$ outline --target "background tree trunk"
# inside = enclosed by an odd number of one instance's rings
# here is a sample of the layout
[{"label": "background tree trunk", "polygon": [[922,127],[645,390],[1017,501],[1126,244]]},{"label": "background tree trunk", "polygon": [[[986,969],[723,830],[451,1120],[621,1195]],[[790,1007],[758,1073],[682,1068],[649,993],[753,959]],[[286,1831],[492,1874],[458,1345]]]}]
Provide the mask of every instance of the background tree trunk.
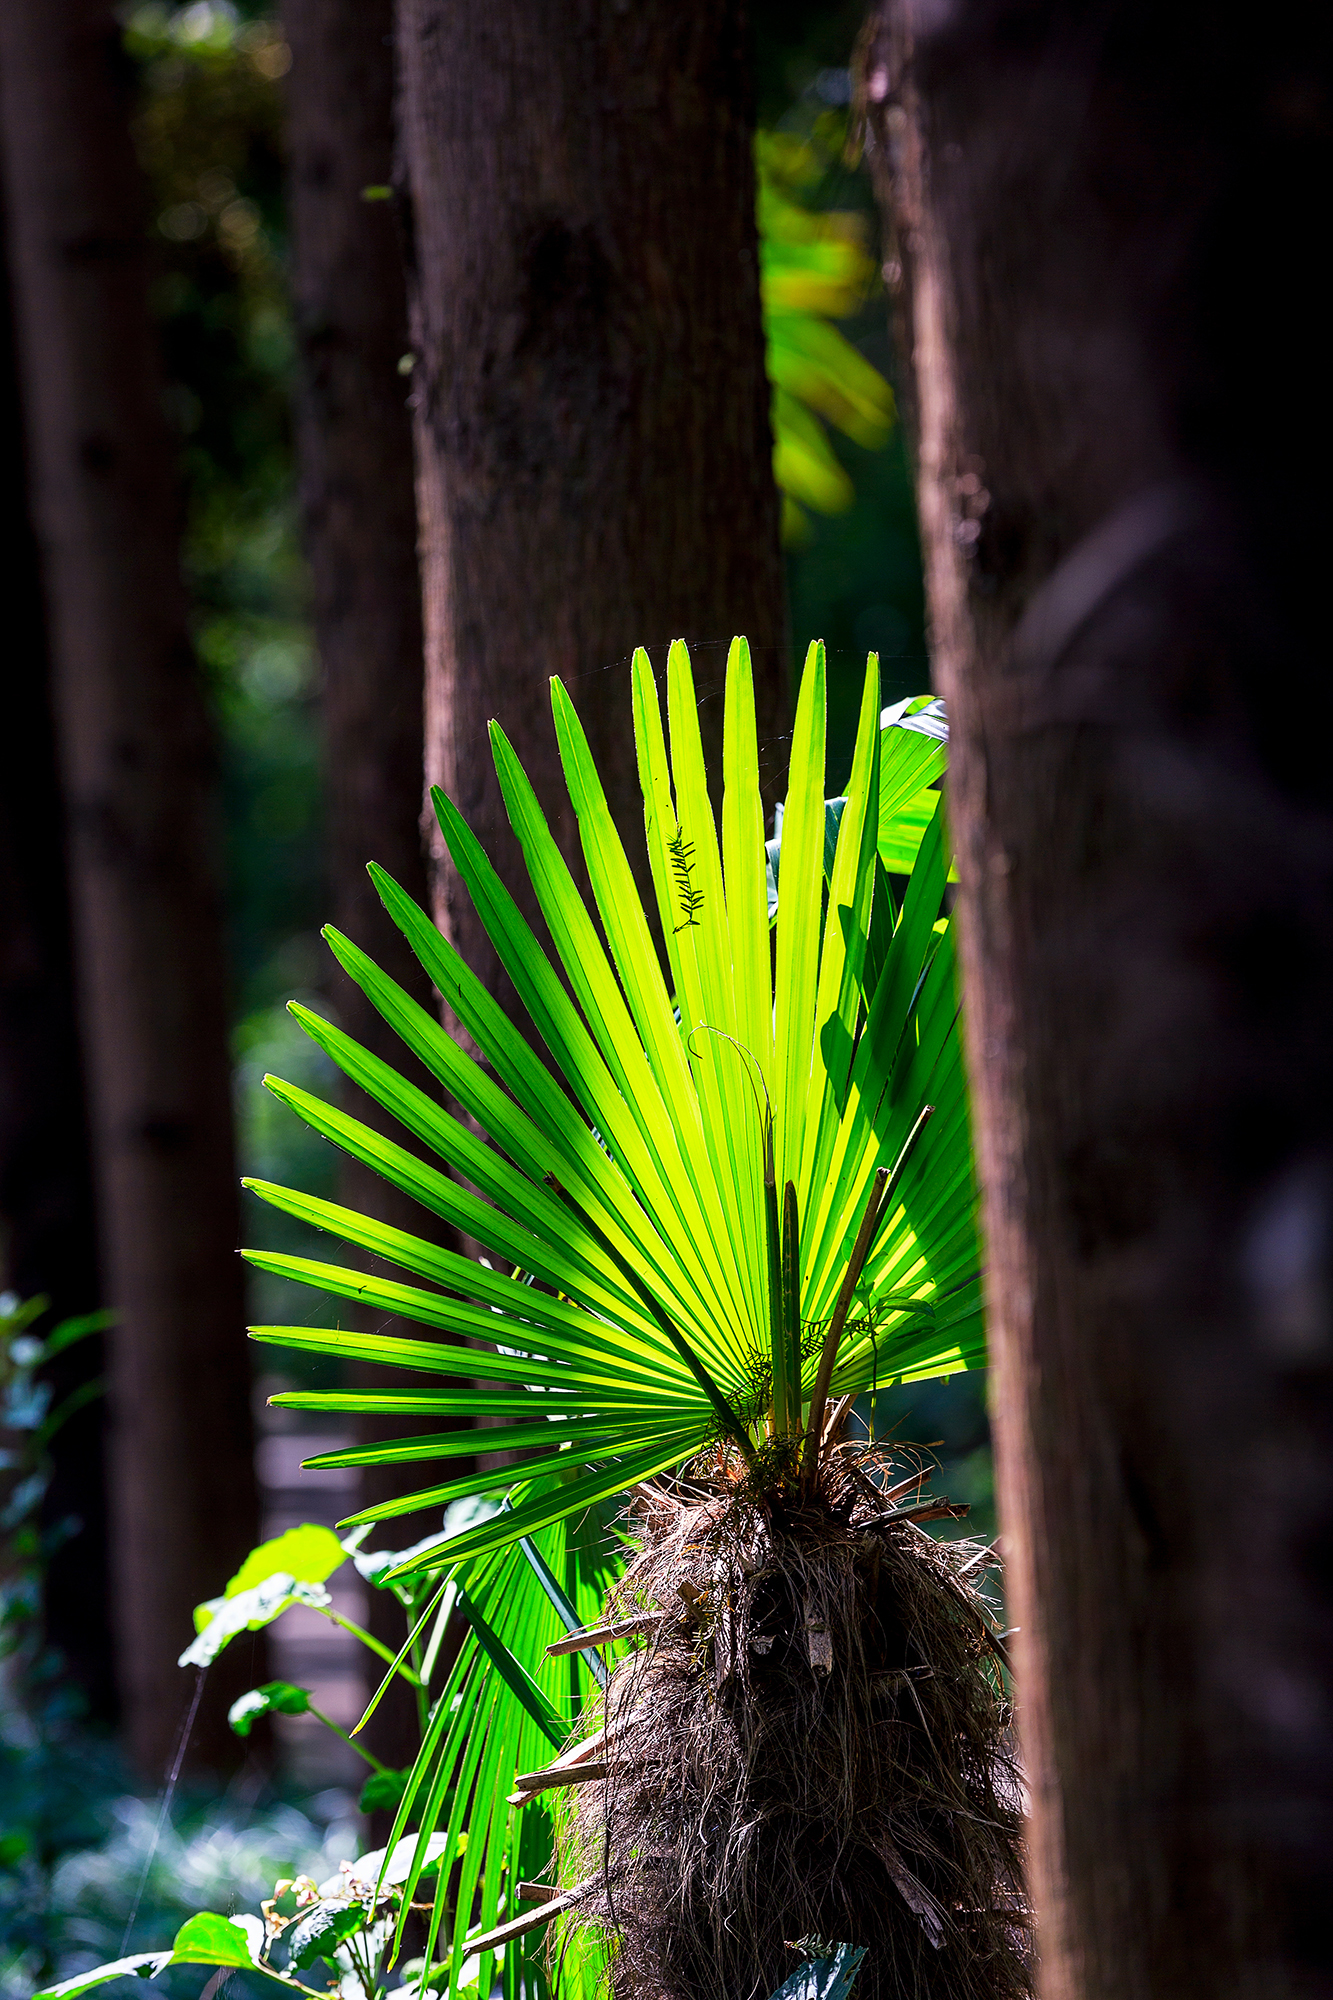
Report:
[{"label": "background tree trunk", "polygon": [[[40,1331],[100,1305],[90,1146],[74,997],[64,826],[56,755],[39,559],[30,516],[3,218],[0,210],[0,600],[4,602],[10,667],[6,682],[6,771],[0,790],[0,1286],[28,1299],[44,1293],[52,1303]],[[75,1414],[56,1436],[44,1519],[48,1530],[79,1524],[51,1558],[43,1590],[46,1641],[58,1650],[98,1721],[114,1718],[115,1693],[107,1566],[104,1411],[96,1402]],[[51,1364],[52,1408],[104,1371],[103,1339],[89,1336]]]},{"label": "background tree trunk", "polygon": [[1333,1704],[1329,1697],[1333,1436],[1333,784],[1319,715],[1326,699],[1322,455],[1308,449],[1311,400],[1326,371],[1310,256],[1327,168],[1328,86],[1313,39],[1293,15],[1247,37],[1219,36],[1204,9],[893,0],[862,50],[875,159],[904,277],[902,315],[913,360],[935,674],[952,716],[951,806],[960,864],[964,980],[989,1249],[996,1443],[1023,1737],[1033,1796],[1033,1872],[1044,2000],[1274,2000],[1332,1992]]},{"label": "background tree trunk", "polygon": [[[294,305],[301,360],[297,437],[306,547],[313,585],[315,634],[321,664],[334,922],[425,1007],[433,1006],[429,982],[374,892],[365,864],[377,859],[419,903],[429,901],[419,816],[423,762],[421,610],[408,384],[398,365],[408,348],[407,305],[399,235],[391,203],[362,197],[367,187],[388,194],[394,153],[393,0],[284,0],[284,24],[293,55],[288,101]],[[432,1220],[406,1196],[351,1160],[340,1165],[340,1199],[359,1211],[415,1234],[432,1233]],[[332,991],[340,1022],[357,1040],[391,1064],[401,1065],[403,1046],[354,983],[335,968]],[[417,1719],[410,1691],[396,1683],[370,1724],[372,1750],[393,1765],[411,1761]],[[397,1467],[371,1468],[362,1476],[362,1506],[411,1490]],[[397,1601],[372,1591],[370,1626],[396,1650],[403,1637]],[[348,1092],[354,1114],[404,1144],[406,1134],[360,1092]]]},{"label": "background tree trunk", "polygon": [[[657,650],[679,634],[696,643],[707,744],[721,745],[720,675],[731,634],[747,632],[756,657],[760,739],[784,769],[785,614],[759,300],[748,54],[740,0],[654,1],[628,12],[606,0],[504,0],[476,10],[433,0],[398,0],[403,144],[410,237],[417,485],[425,612],[427,778],[454,797],[531,916],[485,739],[487,720],[499,717],[552,817],[556,837],[581,876],[572,811],[565,810],[546,681],[560,673],[579,707],[617,819],[635,848],[642,807],[635,773],[628,668],[636,643]],[[442,855],[431,817],[435,917],[471,963],[498,989],[495,957]]]},{"label": "background tree trunk", "polygon": [[[222,920],[210,809],[212,755],[177,574],[178,520],[147,305],[146,248],[117,19],[105,0],[52,0],[52,5],[3,9],[0,31],[6,188],[38,529],[45,573],[57,719],[67,806],[77,957],[110,1301],[121,1316],[111,1343],[111,1496],[119,1665],[127,1742],[144,1775],[160,1775],[190,1692],[174,1661],[190,1634],[192,1604],[216,1592],[254,1539],[257,1525],[229,1095]],[[248,1647],[214,1668],[195,1743],[201,1763],[231,1755],[224,1705],[233,1685],[256,1670]]]}]

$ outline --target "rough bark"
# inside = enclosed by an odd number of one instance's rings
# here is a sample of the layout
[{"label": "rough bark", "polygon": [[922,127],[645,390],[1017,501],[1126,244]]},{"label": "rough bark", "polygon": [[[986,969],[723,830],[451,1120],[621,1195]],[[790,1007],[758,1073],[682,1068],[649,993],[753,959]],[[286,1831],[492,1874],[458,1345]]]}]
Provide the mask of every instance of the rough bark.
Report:
[{"label": "rough bark", "polygon": [[[100,1304],[91,1156],[74,997],[64,828],[51,707],[44,610],[36,544],[30,516],[6,257],[0,240],[0,600],[4,601],[11,666],[6,685],[8,759],[0,800],[0,1288],[51,1300],[41,1331]],[[72,1417],[55,1437],[44,1525],[62,1535],[44,1582],[44,1630],[96,1719],[108,1722],[115,1710],[107,1569],[104,1411],[91,1404]],[[51,1363],[52,1408],[103,1372],[103,1341],[92,1336]]]},{"label": "rough bark", "polygon": [[[645,642],[660,666],[673,636],[696,642],[708,747],[721,746],[720,676],[730,635],[747,632],[756,657],[761,741],[780,770],[785,684],[784,600],[759,304],[748,72],[741,0],[653,1],[628,12],[609,0],[503,0],[478,10],[431,0],[398,0],[405,193],[410,222],[417,483],[425,615],[427,777],[455,799],[531,915],[484,736],[489,718],[500,718],[578,874],[576,832],[559,773],[546,681],[561,674],[580,710],[616,816],[635,850],[642,809],[635,776],[628,669],[632,647]],[[492,952],[443,857],[432,821],[435,917],[473,965],[500,991]]]},{"label": "rough bark", "polygon": [[893,0],[862,47],[874,158],[902,272],[902,320],[912,353],[935,674],[952,714],[951,814],[959,851],[964,981],[988,1243],[995,1431],[1024,1747],[1033,1792],[1032,1857],[1044,2000],[1266,2000],[1330,1993],[1333,1725],[1329,1689],[1333,1433],[1333,786],[1323,737],[1321,465],[1306,440],[1322,373],[1310,251],[1327,160],[1328,94],[1322,54],[1294,16],[1233,38],[1199,8]]},{"label": "rough bark", "polygon": [[[34,503],[47,595],[54,696],[66,804],[80,1008],[89,1081],[108,1297],[121,1316],[110,1344],[110,1471],[118,1661],[127,1744],[145,1775],[160,1776],[190,1691],[175,1665],[198,1600],[215,1593],[255,1537],[257,1523],[228,1082],[227,987],[211,805],[212,754],[177,572],[178,522],[148,307],[145,225],[126,121],[128,84],[114,11],[99,0],[52,0],[52,5],[3,9],[0,32],[6,190]],[[197,1760],[216,1763],[231,1753],[224,1712],[228,1682],[254,1669],[239,1647],[213,1672],[195,1738]]]},{"label": "rough bark", "polygon": [[[362,198],[365,189],[389,190],[394,150],[393,0],[284,0],[283,20],[292,51],[288,125],[294,304],[301,360],[297,437],[304,530],[321,673],[333,921],[426,1008],[433,1004],[429,981],[384,911],[365,869],[375,859],[421,904],[429,901],[419,816],[423,762],[421,613],[408,384],[398,365],[409,347],[405,279],[395,212],[387,200]],[[339,1196],[348,1206],[415,1234],[432,1234],[432,1220],[414,1202],[353,1161],[342,1161]],[[357,986],[338,971],[331,987],[339,1021],[355,1039],[395,1067],[403,1064],[404,1048]],[[392,1763],[411,1762],[416,1716],[409,1690],[385,1697],[371,1723],[371,1750]],[[362,1475],[362,1506],[410,1490],[399,1469],[387,1466]],[[371,1626],[395,1651],[403,1638],[397,1602],[372,1592]],[[354,1114],[403,1143],[404,1131],[361,1094],[348,1092]]]}]

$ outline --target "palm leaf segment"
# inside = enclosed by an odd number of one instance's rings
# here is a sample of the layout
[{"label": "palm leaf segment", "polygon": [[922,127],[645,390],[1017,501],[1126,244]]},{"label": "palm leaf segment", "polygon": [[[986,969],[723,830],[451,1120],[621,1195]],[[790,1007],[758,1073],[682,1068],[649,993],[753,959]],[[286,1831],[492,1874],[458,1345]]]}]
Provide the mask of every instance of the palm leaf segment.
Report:
[{"label": "palm leaf segment", "polygon": [[[486,1249],[486,1263],[300,1193],[250,1182],[263,1199],[399,1269],[400,1279],[296,1257],[248,1253],[258,1267],[436,1331],[443,1340],[296,1327],[255,1327],[258,1340],[412,1370],[426,1378],[420,1392],[285,1394],[288,1406],[439,1419],[441,1434],[341,1453],[342,1464],[476,1456],[483,1437],[457,1419],[491,1416],[483,1451],[532,1453],[527,1462],[440,1483],[353,1517],[366,1522],[508,1487],[513,1505],[487,1520],[415,1550],[401,1572],[473,1558],[609,1498],[725,1438],[744,1459],[793,1462],[832,1319],[842,1315],[829,1393],[951,1373],[982,1358],[973,1195],[939,793],[928,790],[944,759],[930,716],[897,716],[881,740],[877,660],[869,662],[850,786],[834,810],[824,800],[824,649],[812,647],[799,695],[779,860],[766,862],[748,647],[736,640],[727,666],[721,842],[709,801],[687,649],[673,645],[666,676],[670,756],[648,656],[634,657],[635,733],[651,871],[675,1001],[577,716],[561,683],[552,682],[555,724],[601,932],[581,897],[510,744],[491,726],[497,773],[560,968],[546,956],[454,805],[434,796],[448,850],[555,1068],[553,1074],[421,910],[378,868],[372,871],[385,904],[490,1067],[479,1065],[347,939],[326,931],[333,952],[470,1124],[320,1018],[292,1010],[339,1067],[445,1164],[452,1176],[307,1093],[270,1077],[269,1086],[313,1127]],[[857,1228],[891,1164],[899,1165],[851,1300],[841,1297]],[[917,850],[900,907],[886,874]]]}]

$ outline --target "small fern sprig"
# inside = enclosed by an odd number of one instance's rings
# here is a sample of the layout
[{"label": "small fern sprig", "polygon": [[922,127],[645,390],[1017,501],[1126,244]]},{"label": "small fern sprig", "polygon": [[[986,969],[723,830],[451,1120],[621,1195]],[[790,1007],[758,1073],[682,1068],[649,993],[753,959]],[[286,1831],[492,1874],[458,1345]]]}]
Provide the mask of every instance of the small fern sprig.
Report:
[{"label": "small fern sprig", "polygon": [[692,880],[694,843],[685,841],[679,830],[669,845],[669,852],[683,911],[682,920],[674,929],[673,935],[690,926],[697,927],[697,913],[704,903],[704,893],[694,888]]}]

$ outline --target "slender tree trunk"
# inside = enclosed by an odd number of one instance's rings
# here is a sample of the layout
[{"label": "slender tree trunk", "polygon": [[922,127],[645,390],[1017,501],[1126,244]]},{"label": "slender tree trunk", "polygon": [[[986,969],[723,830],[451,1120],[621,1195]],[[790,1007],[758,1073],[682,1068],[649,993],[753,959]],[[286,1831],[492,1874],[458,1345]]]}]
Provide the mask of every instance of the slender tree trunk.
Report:
[{"label": "slender tree trunk", "polygon": [[[54,0],[0,11],[5,176],[37,522],[47,591],[55,702],[68,814],[75,937],[109,1295],[121,1318],[110,1344],[111,1492],[118,1653],[126,1736],[142,1771],[159,1775],[190,1692],[174,1660],[191,1633],[191,1606],[217,1591],[255,1536],[257,1523],[228,1082],[226,984],[211,802],[212,756],[177,572],[178,520],[148,312],[145,232],[127,125],[127,78],[115,13],[103,0]],[[227,1755],[226,1683],[254,1668],[240,1647],[213,1672],[196,1742],[200,1761]]]},{"label": "slender tree trunk", "polygon": [[[0,583],[11,663],[6,685],[8,758],[0,799],[0,1288],[51,1299],[41,1332],[69,1316],[93,1311],[100,1301],[91,1158],[74,997],[64,828],[51,703],[45,622],[38,555],[30,514],[6,255],[0,242]],[[93,1402],[68,1420],[53,1442],[54,1471],[46,1502],[46,1528],[62,1537],[44,1578],[44,1624],[47,1643],[57,1650],[97,1720],[113,1719],[115,1699],[107,1565],[104,1410]],[[103,1340],[90,1336],[51,1363],[52,1409],[103,1372]]]},{"label": "slender tree trunk", "polygon": [[[426,775],[456,800],[531,915],[531,896],[515,863],[484,729],[499,717],[552,817],[557,838],[580,874],[572,811],[565,810],[546,681],[561,674],[582,714],[619,823],[631,839],[641,815],[632,740],[628,658],[638,642],[661,651],[675,635],[697,642],[700,679],[713,697],[732,633],[747,632],[755,652],[761,739],[780,770],[785,686],[784,602],[759,300],[747,53],[741,0],[652,1],[628,11],[609,0],[501,0],[482,8],[398,0],[404,157],[411,235],[417,489],[426,619]],[[494,956],[432,833],[436,921],[499,991]],[[704,700],[707,742],[720,747],[721,699]]]},{"label": "slender tree trunk", "polygon": [[902,316],[913,360],[935,671],[952,717],[951,807],[960,865],[964,980],[988,1238],[997,1459],[1027,1765],[1043,2000],[1283,2000],[1332,1992],[1333,1717],[1328,1562],[1333,1510],[1333,787],[1321,715],[1327,703],[1323,453],[1309,450],[1309,407],[1326,371],[1311,254],[1327,167],[1327,75],[1296,15],[1232,37],[1201,9],[893,0],[862,49],[875,162],[903,273]]},{"label": "slender tree trunk", "polygon": [[[380,902],[365,869],[374,858],[421,904],[429,899],[419,818],[423,759],[421,614],[408,383],[398,366],[408,347],[407,302],[398,228],[388,194],[394,151],[393,0],[284,0],[284,23],[294,57],[289,86],[290,196],[295,310],[301,357],[298,432],[301,490],[322,677],[334,922],[425,1007],[433,1005],[429,982]],[[342,1162],[339,1198],[359,1211],[413,1233],[431,1233],[432,1221],[417,1204],[353,1161]],[[393,1065],[402,1062],[403,1046],[358,988],[338,971],[332,992],[340,1022],[357,1040]],[[409,1690],[384,1698],[371,1724],[371,1749],[391,1763],[411,1762],[417,1716]],[[374,1504],[409,1489],[397,1467],[363,1474],[361,1504]],[[371,1627],[396,1649],[403,1638],[397,1602],[372,1592]],[[403,1130],[357,1092],[354,1113],[403,1144]]]}]

